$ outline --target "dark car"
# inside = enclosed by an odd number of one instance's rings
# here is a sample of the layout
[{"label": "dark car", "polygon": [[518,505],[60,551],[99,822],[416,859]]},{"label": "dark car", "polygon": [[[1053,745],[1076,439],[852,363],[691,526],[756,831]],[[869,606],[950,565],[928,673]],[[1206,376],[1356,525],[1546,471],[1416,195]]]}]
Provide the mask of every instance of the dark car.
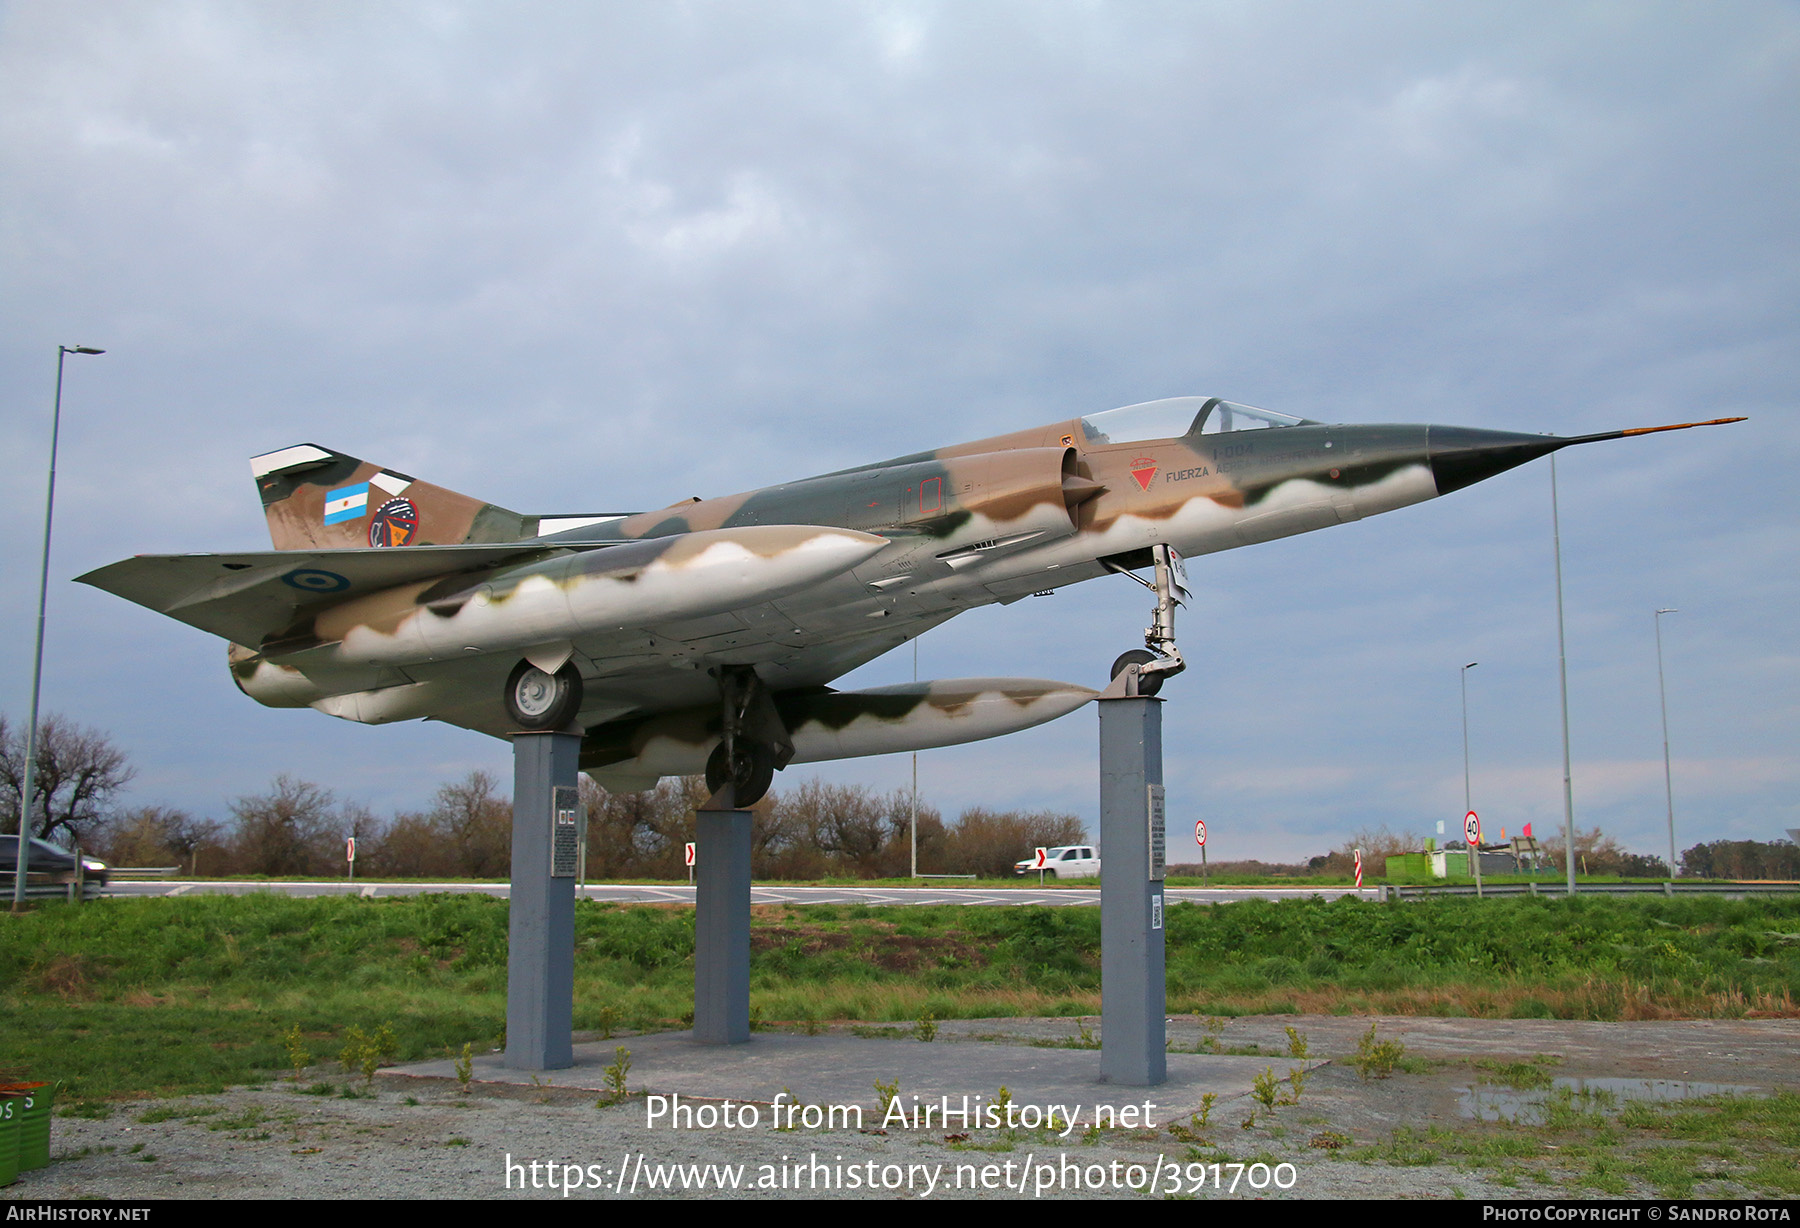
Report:
[{"label": "dark car", "polygon": [[[75,877],[76,863],[74,854],[43,839],[33,837],[26,866],[28,877],[48,876],[51,882],[61,884],[70,882]],[[18,853],[18,835],[0,835],[0,876],[16,876]],[[109,869],[105,863],[85,855],[81,858],[83,882],[99,885],[107,883]]]}]

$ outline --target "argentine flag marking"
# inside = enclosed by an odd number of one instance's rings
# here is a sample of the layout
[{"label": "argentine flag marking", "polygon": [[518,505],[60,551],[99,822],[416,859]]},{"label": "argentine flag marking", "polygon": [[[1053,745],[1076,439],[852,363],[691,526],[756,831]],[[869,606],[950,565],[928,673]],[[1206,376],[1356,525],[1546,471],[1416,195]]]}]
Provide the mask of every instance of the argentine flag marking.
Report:
[{"label": "argentine flag marking", "polygon": [[328,492],[325,500],[323,523],[328,526],[337,523],[366,516],[370,488],[366,482],[358,485]]}]

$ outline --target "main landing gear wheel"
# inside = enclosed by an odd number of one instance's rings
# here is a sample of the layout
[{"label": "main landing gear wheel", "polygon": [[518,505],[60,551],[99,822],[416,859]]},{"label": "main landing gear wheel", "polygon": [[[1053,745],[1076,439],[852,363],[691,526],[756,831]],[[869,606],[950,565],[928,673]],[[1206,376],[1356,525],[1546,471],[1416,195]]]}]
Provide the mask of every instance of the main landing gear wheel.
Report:
[{"label": "main landing gear wheel", "polygon": [[728,772],[725,742],[720,742],[709,757],[705,772],[706,786],[716,794],[730,780],[734,787],[733,805],[745,808],[762,799],[772,784],[775,769],[773,755],[767,748],[741,738],[736,743],[731,767]]},{"label": "main landing gear wheel", "polygon": [[[1110,677],[1117,678],[1131,665],[1136,664],[1141,668],[1158,659],[1155,654],[1146,649],[1134,649],[1121,654],[1112,665]],[[1140,672],[1138,687],[1138,695],[1147,697],[1156,695],[1160,690],[1166,675],[1159,673],[1147,674]]]},{"label": "main landing gear wheel", "polygon": [[528,731],[556,730],[570,725],[576,717],[582,698],[582,683],[580,675],[573,663],[566,663],[554,674],[547,673],[525,661],[520,661],[509,676],[504,693],[505,706],[510,719],[521,728]]}]

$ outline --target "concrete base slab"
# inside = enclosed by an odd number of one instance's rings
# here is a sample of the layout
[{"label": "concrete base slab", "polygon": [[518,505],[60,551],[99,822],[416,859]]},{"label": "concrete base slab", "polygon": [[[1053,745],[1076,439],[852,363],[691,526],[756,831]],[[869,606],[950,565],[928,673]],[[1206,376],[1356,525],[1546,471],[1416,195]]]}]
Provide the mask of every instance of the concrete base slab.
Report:
[{"label": "concrete base slab", "polygon": [[[1147,1120],[1160,1127],[1200,1110],[1204,1095],[1214,1094],[1219,1104],[1250,1095],[1255,1078],[1269,1067],[1282,1079],[1293,1066],[1322,1064],[1285,1058],[1168,1053],[1168,1081],[1151,1089],[1102,1083],[1098,1049],[1048,1048],[1016,1043],[944,1038],[926,1044],[910,1038],[871,1038],[838,1032],[812,1036],[767,1032],[754,1034],[746,1044],[725,1048],[697,1043],[690,1031],[632,1036],[575,1045],[573,1067],[535,1074],[506,1068],[497,1053],[475,1057],[472,1083],[519,1085],[602,1092],[619,1046],[630,1051],[629,1089],[633,1094],[678,1094],[700,1100],[771,1103],[782,1091],[803,1104],[862,1106],[868,1127],[880,1127],[878,1082],[898,1084],[902,1105],[941,1102],[991,1104],[1004,1085],[1015,1105],[1082,1107],[1077,1126],[1092,1124],[1094,1106],[1156,1105]],[[441,1060],[388,1068],[382,1075],[454,1080],[454,1062]]]}]

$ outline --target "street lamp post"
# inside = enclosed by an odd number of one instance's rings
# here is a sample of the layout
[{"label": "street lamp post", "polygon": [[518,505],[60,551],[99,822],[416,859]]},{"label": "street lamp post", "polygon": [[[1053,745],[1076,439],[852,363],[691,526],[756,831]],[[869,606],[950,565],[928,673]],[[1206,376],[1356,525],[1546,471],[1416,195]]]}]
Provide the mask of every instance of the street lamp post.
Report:
[{"label": "street lamp post", "polygon": [[1461,670],[1462,715],[1465,776],[1465,814],[1472,810],[1470,783],[1470,763],[1467,710],[1466,683],[1467,670],[1477,666],[1479,662],[1468,662]]},{"label": "street lamp post", "polygon": [[[1463,666],[1459,674],[1461,686],[1463,741],[1465,776],[1465,816],[1472,812],[1466,686],[1467,671],[1477,666],[1479,662],[1469,662]],[[1470,857],[1477,888],[1477,895],[1481,896],[1480,859],[1479,840],[1470,849]]]},{"label": "street lamp post", "polygon": [[[917,831],[918,809],[918,755],[916,749],[912,754],[912,785],[910,803],[909,839],[910,843],[910,870],[912,878],[918,879],[918,852]],[[914,641],[913,666],[914,683],[918,682],[918,639],[915,635]]]},{"label": "street lamp post", "polygon": [[103,350],[87,346],[59,347],[47,489],[40,587],[31,696],[21,788],[13,910],[23,910],[29,857],[30,822],[34,784],[47,590],[54,498],[56,454],[60,424],[60,403],[66,354],[99,355]]},{"label": "street lamp post", "polygon": [[1560,527],[1557,493],[1556,458],[1552,452],[1550,467],[1552,494],[1553,534],[1555,563],[1563,760],[1564,827],[1567,894],[1572,898],[1576,893],[1575,851],[1568,707],[1568,699]]},{"label": "street lamp post", "polygon": [[1667,803],[1669,846],[1670,855],[1669,863],[1671,881],[1677,872],[1672,796],[1672,787],[1665,683],[1660,633],[1660,619],[1662,615],[1679,611],[1672,608],[1655,610],[1653,620],[1656,630],[1656,641],[1665,770],[1665,788]]}]

